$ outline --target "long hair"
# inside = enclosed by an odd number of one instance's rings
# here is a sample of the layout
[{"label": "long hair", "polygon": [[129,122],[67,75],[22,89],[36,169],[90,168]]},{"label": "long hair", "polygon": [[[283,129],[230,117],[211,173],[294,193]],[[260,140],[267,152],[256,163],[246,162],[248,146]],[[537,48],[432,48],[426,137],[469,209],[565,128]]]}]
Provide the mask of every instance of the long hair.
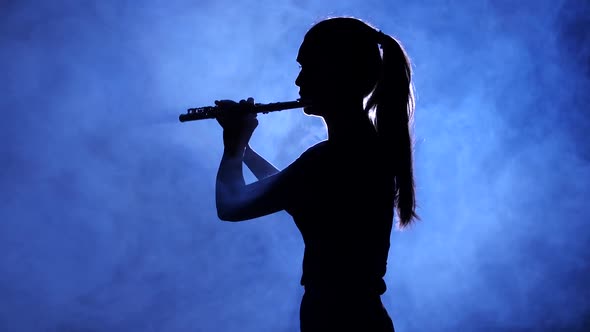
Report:
[{"label": "long hair", "polygon": [[372,93],[367,100],[365,108],[368,112],[372,112],[371,118],[386,150],[390,151],[393,162],[394,172],[394,199],[400,228],[404,228],[420,218],[416,212],[415,185],[413,167],[413,148],[412,129],[415,105],[411,63],[408,55],[398,40],[379,31],[375,31],[375,35],[382,49],[382,75],[378,80]]},{"label": "long hair", "polygon": [[[384,154],[390,156],[391,164],[387,165],[393,170],[394,201],[399,228],[404,228],[420,218],[416,212],[415,187],[413,168],[413,151],[412,128],[415,105],[411,63],[408,55],[398,40],[376,29],[368,23],[353,17],[329,17],[316,24],[308,32],[305,38],[322,47],[322,55],[329,59],[330,65],[338,67],[348,67],[351,81],[347,81],[355,92],[361,93],[365,101],[365,110],[372,121],[379,137]],[[381,52],[377,46],[381,44]]]}]

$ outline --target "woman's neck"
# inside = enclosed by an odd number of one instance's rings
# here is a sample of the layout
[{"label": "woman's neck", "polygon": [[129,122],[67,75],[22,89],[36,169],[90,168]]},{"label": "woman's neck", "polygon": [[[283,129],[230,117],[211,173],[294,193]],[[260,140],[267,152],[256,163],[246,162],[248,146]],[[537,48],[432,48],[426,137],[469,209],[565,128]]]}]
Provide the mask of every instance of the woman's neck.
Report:
[{"label": "woman's neck", "polygon": [[332,142],[348,141],[362,137],[368,133],[374,132],[374,128],[367,114],[364,110],[362,101],[359,103],[349,103],[345,105],[339,105],[332,108],[332,112],[329,112],[323,116],[324,121],[326,125],[328,133],[328,140]]}]

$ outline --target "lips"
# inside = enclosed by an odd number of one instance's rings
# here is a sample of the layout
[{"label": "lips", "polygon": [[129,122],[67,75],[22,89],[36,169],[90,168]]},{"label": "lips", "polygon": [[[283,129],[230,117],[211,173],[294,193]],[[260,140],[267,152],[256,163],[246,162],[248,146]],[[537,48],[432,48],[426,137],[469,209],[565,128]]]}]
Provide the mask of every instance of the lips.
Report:
[{"label": "lips", "polygon": [[299,94],[300,98],[298,99],[303,102],[304,101],[310,101],[310,98],[304,94],[300,93]]},{"label": "lips", "polygon": [[307,107],[311,105],[312,103],[310,99],[307,99],[303,97],[301,98],[299,98],[299,102],[300,102],[306,106],[304,107]]}]

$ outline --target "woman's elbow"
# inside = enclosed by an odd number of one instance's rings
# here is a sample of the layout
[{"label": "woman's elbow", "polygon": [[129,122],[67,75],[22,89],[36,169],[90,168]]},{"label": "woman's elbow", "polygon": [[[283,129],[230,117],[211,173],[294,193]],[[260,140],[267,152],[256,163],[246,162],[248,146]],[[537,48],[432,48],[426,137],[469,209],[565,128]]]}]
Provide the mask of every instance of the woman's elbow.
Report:
[{"label": "woman's elbow", "polygon": [[218,207],[217,209],[217,213],[218,219],[220,219],[222,221],[232,221],[229,214],[223,209],[222,209]]},{"label": "woman's elbow", "polygon": [[229,209],[217,206],[217,215],[218,217],[221,221],[234,222],[242,221],[244,219],[239,218],[237,214],[236,213],[232,213]]},{"label": "woman's elbow", "polygon": [[235,221],[235,215],[232,219],[232,214],[231,210],[232,210],[227,201],[222,199],[218,196],[216,200],[216,210],[218,218],[222,221]]},{"label": "woman's elbow", "polygon": [[236,218],[233,218],[229,215],[222,214],[218,213],[218,217],[221,221],[230,222],[234,222],[241,221]]}]

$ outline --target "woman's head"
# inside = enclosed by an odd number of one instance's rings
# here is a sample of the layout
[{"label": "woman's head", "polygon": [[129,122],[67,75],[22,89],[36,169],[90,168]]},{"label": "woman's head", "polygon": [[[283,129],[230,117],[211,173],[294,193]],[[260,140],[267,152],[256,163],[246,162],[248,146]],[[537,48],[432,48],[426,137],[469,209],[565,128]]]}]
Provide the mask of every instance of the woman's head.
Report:
[{"label": "woman's head", "polygon": [[358,19],[345,17],[337,17],[321,21],[313,26],[306,34],[300,47],[297,59],[301,66],[301,71],[296,81],[299,87],[302,99],[307,99],[315,104],[322,103],[328,103],[332,105],[342,102],[347,104],[351,99],[360,101],[372,91],[381,74],[381,56],[377,40],[378,31]]}]

